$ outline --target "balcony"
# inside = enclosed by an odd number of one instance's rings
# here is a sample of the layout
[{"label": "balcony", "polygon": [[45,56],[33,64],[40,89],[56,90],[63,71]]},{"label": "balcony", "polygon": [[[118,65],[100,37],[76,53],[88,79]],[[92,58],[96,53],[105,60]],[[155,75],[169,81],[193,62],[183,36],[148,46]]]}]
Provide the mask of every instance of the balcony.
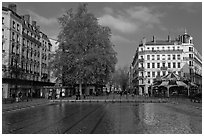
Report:
[{"label": "balcony", "polygon": [[138,76],[138,80],[143,79],[144,79],[144,76]]},{"label": "balcony", "polygon": [[142,59],[138,59],[139,62],[144,62],[144,58],[140,58]]},{"label": "balcony", "polygon": [[164,54],[173,53],[171,54],[176,53],[181,53],[184,51],[182,49],[178,49],[176,50],[153,50],[139,51],[138,54],[140,55],[149,53],[147,54]]},{"label": "balcony", "polygon": [[144,67],[138,67],[139,72],[140,71],[144,71]]},{"label": "balcony", "polygon": [[168,67],[160,67],[160,70],[163,71],[167,71]]}]

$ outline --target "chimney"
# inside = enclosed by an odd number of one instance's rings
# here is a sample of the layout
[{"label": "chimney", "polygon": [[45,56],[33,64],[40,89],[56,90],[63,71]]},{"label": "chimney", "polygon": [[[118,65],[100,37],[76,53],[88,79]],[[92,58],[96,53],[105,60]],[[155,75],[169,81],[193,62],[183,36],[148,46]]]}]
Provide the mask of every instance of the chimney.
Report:
[{"label": "chimney", "polygon": [[143,37],[142,42],[143,45],[147,44],[146,43],[146,39],[147,38]]},{"label": "chimney", "polygon": [[153,42],[156,43],[156,38],[153,34]]},{"label": "chimney", "polygon": [[23,17],[26,22],[30,24],[30,15],[24,15]]},{"label": "chimney", "polygon": [[171,42],[171,38],[169,34],[168,37],[168,42]]},{"label": "chimney", "polygon": [[36,26],[36,21],[32,21],[32,25],[35,26]]},{"label": "chimney", "polygon": [[8,5],[8,7],[9,9],[16,13],[17,9],[17,8],[16,4],[12,4],[14,3]]},{"label": "chimney", "polygon": [[36,26],[36,28],[39,32],[40,30],[40,26]]}]

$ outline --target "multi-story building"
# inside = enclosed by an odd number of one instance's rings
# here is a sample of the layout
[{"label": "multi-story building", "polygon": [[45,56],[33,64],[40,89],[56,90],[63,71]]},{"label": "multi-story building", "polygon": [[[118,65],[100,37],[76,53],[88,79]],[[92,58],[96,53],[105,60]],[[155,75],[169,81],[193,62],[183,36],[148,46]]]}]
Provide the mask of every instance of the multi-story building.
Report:
[{"label": "multi-story building", "polygon": [[142,95],[143,94],[148,94],[150,90],[150,87],[153,83],[153,79],[154,79],[158,76],[163,76],[168,74],[168,72],[177,72],[175,73],[181,76],[184,76],[190,80],[195,83],[201,88],[202,80],[202,58],[198,51],[196,49],[193,43],[193,39],[186,31],[183,35],[179,35],[175,40],[171,40],[170,36],[168,36],[167,40],[157,40],[153,35],[153,40],[147,42],[145,37],[142,41],[141,43],[137,49],[132,63],[133,71],[133,78],[132,83],[134,87],[138,94]]},{"label": "multi-story building", "polygon": [[21,16],[16,13],[17,8],[15,4],[9,4],[8,7],[2,7],[2,54],[3,52],[2,61],[2,77],[3,85],[2,83],[3,94],[3,98],[7,98],[12,96],[12,94],[16,94],[19,90],[23,93],[28,92],[26,91],[32,92],[33,96],[42,96],[43,92],[42,87],[45,86],[52,85],[49,81],[49,71],[48,69],[50,52],[51,46],[52,46],[48,38],[44,33],[40,31],[40,27],[36,25],[36,21],[31,21],[29,15],[25,15]]}]

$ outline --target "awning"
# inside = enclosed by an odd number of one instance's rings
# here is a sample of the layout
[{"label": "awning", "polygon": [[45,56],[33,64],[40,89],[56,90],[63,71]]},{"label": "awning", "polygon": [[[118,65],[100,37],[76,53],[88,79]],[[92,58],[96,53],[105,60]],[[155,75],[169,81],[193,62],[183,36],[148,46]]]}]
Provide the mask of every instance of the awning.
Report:
[{"label": "awning", "polygon": [[180,81],[176,81],[177,85],[180,86],[188,87],[184,82]]},{"label": "awning", "polygon": [[169,82],[170,81],[164,81],[158,86],[168,86]]},{"label": "awning", "polygon": [[197,87],[197,85],[192,82],[190,82],[190,85],[193,86]]}]

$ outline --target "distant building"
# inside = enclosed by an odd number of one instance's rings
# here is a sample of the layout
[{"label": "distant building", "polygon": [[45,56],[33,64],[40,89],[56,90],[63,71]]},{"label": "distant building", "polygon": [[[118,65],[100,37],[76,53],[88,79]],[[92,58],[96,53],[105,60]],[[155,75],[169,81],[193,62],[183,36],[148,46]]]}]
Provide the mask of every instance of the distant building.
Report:
[{"label": "distant building", "polygon": [[162,76],[167,75],[169,71],[173,71],[180,75],[185,77],[195,83],[201,88],[202,88],[202,58],[201,56],[194,46],[193,41],[193,37],[191,37],[186,31],[183,35],[179,35],[175,40],[172,40],[169,35],[167,39],[168,40],[158,40],[153,36],[152,42],[151,40],[147,42],[145,38],[143,40],[139,46],[136,50],[136,52],[132,62],[133,71],[132,76],[132,83],[134,88],[139,95],[148,94],[150,89],[150,87],[153,83],[153,79],[157,77],[158,76]]},{"label": "distant building", "polygon": [[36,21],[31,21],[30,15],[25,15],[21,16],[17,14],[17,8],[15,4],[9,4],[8,7],[2,7],[2,67],[2,91],[3,89],[2,98],[8,98],[17,93],[17,91],[21,91],[23,93],[29,92],[33,94],[33,97],[42,97],[43,93],[42,86],[48,86],[52,85],[50,82],[49,72],[48,67],[49,69],[49,59],[52,45],[49,40],[46,34],[40,31],[40,26],[37,26]]}]

